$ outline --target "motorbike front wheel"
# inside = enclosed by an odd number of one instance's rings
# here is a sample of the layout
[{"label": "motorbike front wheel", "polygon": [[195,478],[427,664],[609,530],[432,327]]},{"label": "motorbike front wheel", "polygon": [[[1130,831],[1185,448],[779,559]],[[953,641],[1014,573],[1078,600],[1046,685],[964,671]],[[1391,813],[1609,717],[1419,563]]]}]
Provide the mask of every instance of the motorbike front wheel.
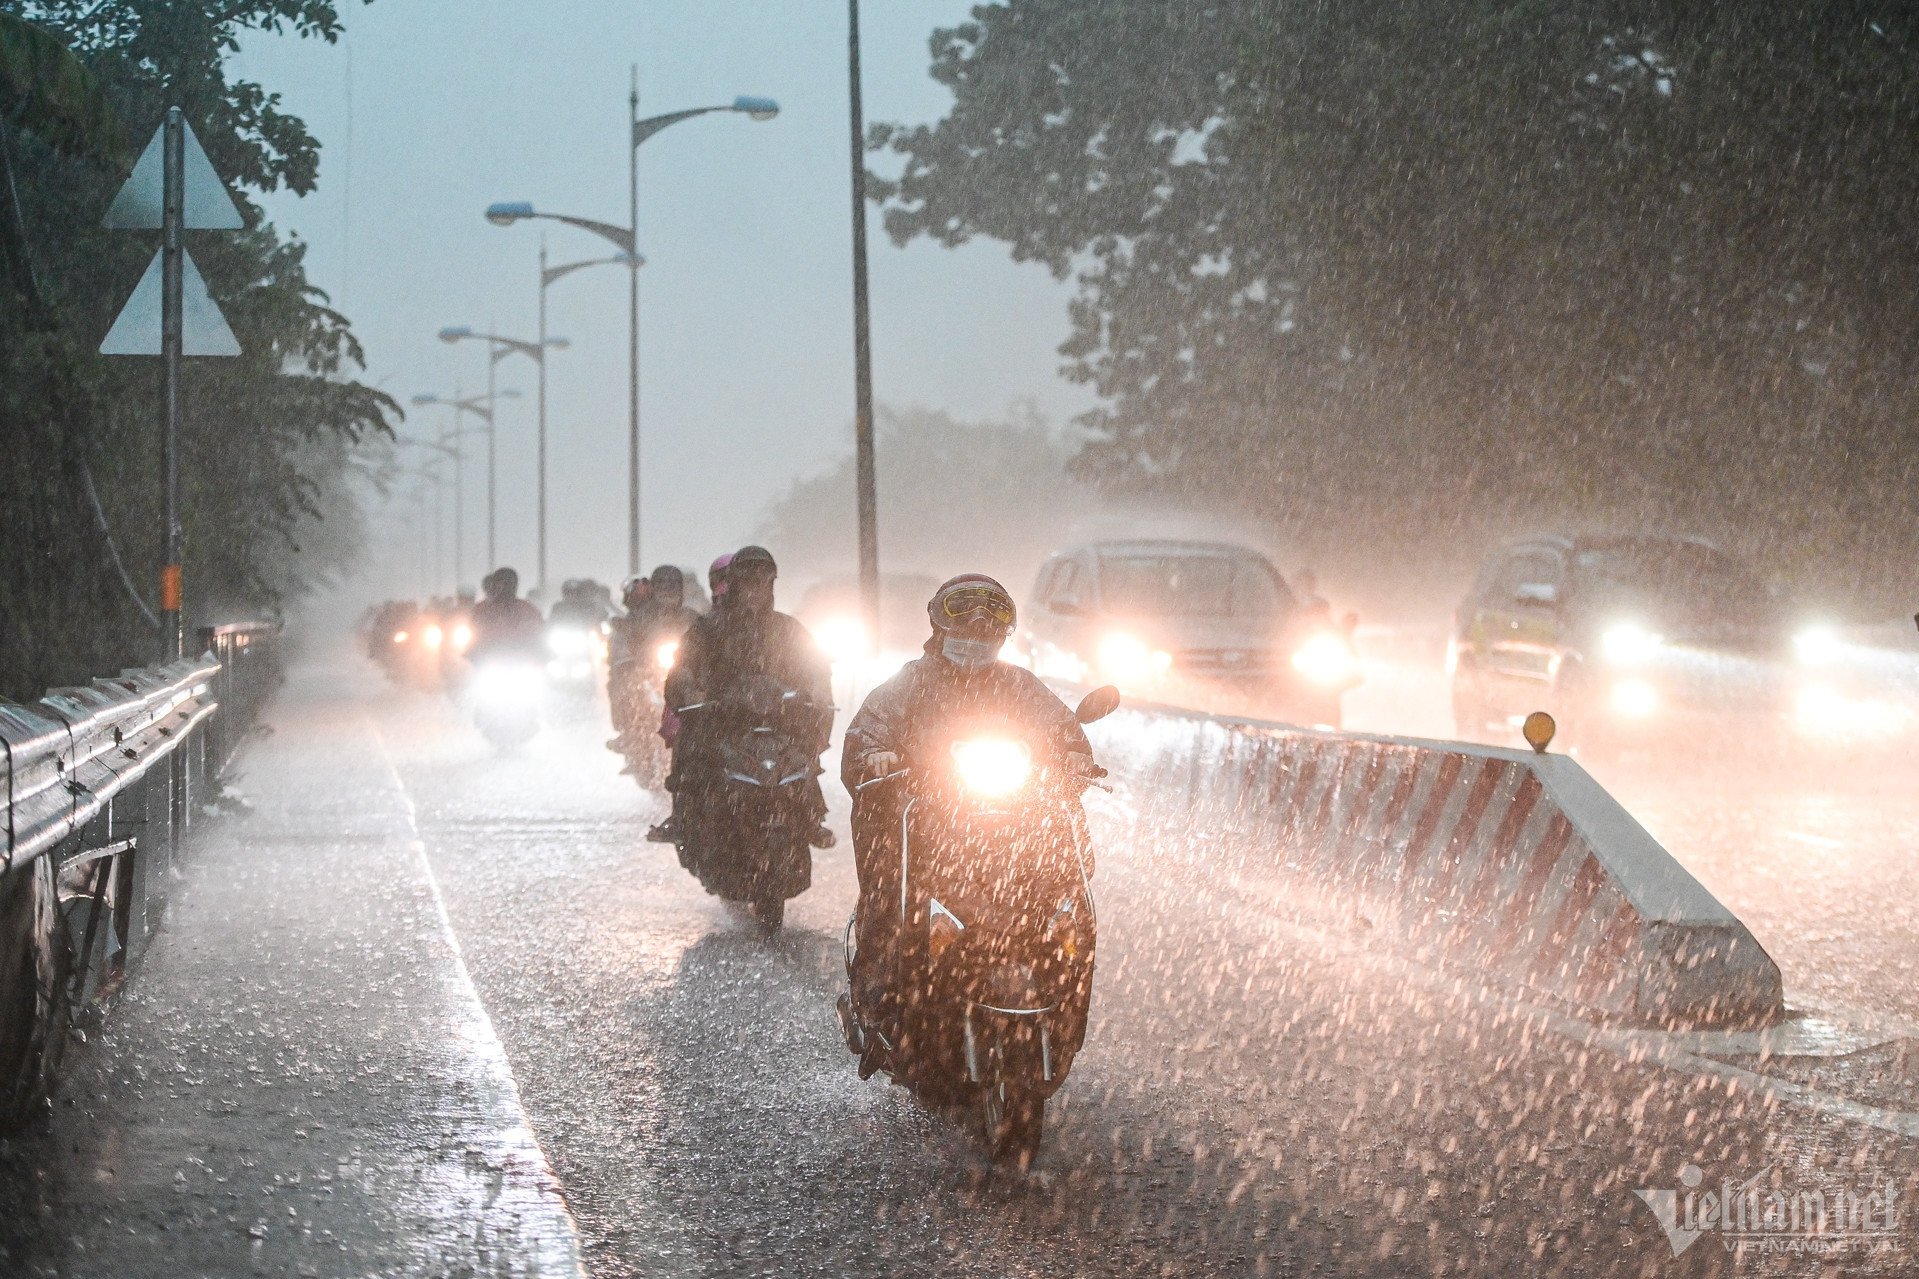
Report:
[{"label": "motorbike front wheel", "polygon": [[780,898],[771,898],[749,903],[749,911],[763,932],[770,934],[778,931],[783,923],[785,900]]},{"label": "motorbike front wheel", "polygon": [[980,1096],[981,1115],[985,1137],[991,1158],[997,1163],[1014,1164],[1024,1170],[1037,1155],[1043,1136],[1045,1098],[1015,1083],[999,1081],[983,1086]]}]

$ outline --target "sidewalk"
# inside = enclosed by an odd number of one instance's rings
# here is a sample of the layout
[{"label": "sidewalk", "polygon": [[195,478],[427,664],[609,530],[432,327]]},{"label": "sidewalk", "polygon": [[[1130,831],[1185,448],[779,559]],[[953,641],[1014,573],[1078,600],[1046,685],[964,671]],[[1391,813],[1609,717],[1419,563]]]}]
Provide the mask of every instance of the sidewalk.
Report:
[{"label": "sidewalk", "polygon": [[71,1073],[48,1130],[0,1145],[0,1273],[133,1279],[146,1276],[578,1276],[577,1233],[527,1125],[503,1053],[473,989],[415,834],[410,810],[370,722],[340,690],[297,677],[266,716],[276,732],[242,752],[236,782],[256,811],[207,823],[173,887],[166,926],[91,1043],[70,1054]]}]

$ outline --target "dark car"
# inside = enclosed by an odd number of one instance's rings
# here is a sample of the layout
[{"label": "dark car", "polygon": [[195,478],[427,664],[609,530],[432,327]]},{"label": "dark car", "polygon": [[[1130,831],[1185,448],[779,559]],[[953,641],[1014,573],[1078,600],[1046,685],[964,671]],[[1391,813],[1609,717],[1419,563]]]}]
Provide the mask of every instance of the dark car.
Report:
[{"label": "dark car", "polygon": [[1240,545],[1196,541],[1140,540],[1091,543],[1058,552],[1045,562],[1021,618],[1019,644],[1036,673],[1077,683],[1113,683],[1128,693],[1208,709],[1270,716],[1296,723],[1338,726],[1343,693],[1358,682],[1358,667],[1348,634],[1322,613],[1302,605],[1264,555]]},{"label": "dark car", "polygon": [[1461,734],[1507,736],[1529,711],[1546,710],[1558,721],[1561,743],[1592,754],[1667,740],[1696,741],[1701,731],[1753,728],[1755,717],[1772,723],[1817,706],[1807,698],[1825,687],[1809,682],[1807,667],[1819,648],[1816,632],[1795,633],[1790,609],[1749,567],[1706,541],[1681,536],[1544,537],[1512,544],[1492,555],[1457,613],[1449,652],[1455,720]]}]

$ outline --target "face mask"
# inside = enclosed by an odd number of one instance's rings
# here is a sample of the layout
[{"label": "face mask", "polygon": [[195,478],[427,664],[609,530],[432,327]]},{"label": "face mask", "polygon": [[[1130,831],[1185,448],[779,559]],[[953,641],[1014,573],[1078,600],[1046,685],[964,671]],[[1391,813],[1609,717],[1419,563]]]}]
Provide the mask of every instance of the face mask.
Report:
[{"label": "face mask", "polygon": [[996,640],[974,640],[949,636],[942,639],[941,648],[942,656],[952,664],[963,669],[978,669],[993,664],[1004,641]]}]

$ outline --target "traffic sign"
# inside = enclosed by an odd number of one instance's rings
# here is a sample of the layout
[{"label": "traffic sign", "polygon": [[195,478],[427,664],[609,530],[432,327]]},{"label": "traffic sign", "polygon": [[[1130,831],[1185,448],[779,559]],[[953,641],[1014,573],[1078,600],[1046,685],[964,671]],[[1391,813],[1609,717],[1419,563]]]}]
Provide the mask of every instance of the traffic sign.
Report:
[{"label": "traffic sign", "polygon": [[[98,350],[105,355],[162,355],[163,251],[156,251],[151,263]],[[188,356],[237,357],[243,351],[189,253],[183,252],[182,303],[182,354]]]},{"label": "traffic sign", "polygon": [[[182,226],[186,229],[236,230],[244,228],[244,219],[190,126],[184,120],[184,216]],[[156,132],[107,212],[104,225],[110,229],[162,230],[164,198],[164,123]]]}]

